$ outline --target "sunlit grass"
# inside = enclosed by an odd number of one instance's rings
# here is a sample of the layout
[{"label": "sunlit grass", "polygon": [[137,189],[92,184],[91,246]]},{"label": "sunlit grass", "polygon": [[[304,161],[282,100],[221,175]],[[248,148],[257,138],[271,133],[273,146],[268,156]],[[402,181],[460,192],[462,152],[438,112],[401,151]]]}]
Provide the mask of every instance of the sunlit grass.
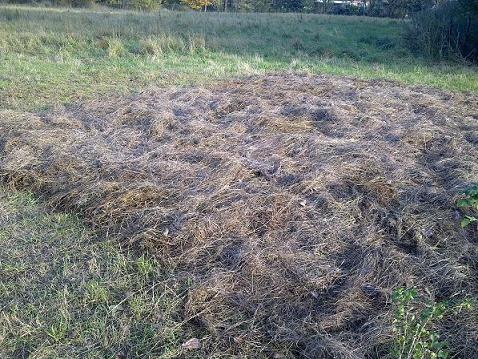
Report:
[{"label": "sunlit grass", "polygon": [[59,9],[3,6],[0,10],[0,108],[37,110],[113,92],[124,93],[139,91],[149,85],[182,85],[207,83],[237,76],[280,71],[302,71],[316,74],[323,73],[372,79],[379,78],[394,80],[409,84],[429,85],[450,90],[478,92],[478,73],[475,68],[459,63],[431,63],[412,54],[403,43],[402,36],[406,23],[400,20],[314,15],[284,14],[237,14],[178,12],[144,13],[125,11]]},{"label": "sunlit grass", "polygon": [[180,281],[173,279],[168,273],[153,257],[122,249],[117,241],[104,238],[100,240],[73,215],[61,213],[49,213],[29,194],[6,191],[0,187],[0,296],[0,358],[101,358],[129,357],[140,358],[174,358],[181,354],[181,342],[196,334],[181,316],[185,289]]}]

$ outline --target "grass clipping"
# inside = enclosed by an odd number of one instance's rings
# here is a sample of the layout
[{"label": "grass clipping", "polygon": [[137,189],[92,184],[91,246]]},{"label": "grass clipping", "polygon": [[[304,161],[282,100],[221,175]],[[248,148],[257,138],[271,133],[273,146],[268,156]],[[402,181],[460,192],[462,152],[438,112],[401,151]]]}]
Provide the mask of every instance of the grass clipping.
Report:
[{"label": "grass clipping", "polygon": [[[474,95],[451,94],[428,89],[403,87],[394,83],[287,74],[236,80],[207,89],[197,88],[152,89],[132,97],[103,99],[42,116],[3,111],[0,124],[1,175],[5,182],[20,188],[31,189],[59,208],[79,212],[96,227],[153,249],[164,264],[189,277],[190,288],[184,302],[184,319],[196,324],[221,344],[223,353],[248,353],[253,357],[353,358],[383,357],[392,338],[390,295],[393,288],[413,284],[435,300],[449,299],[460,293],[478,296],[478,236],[475,228],[460,229],[454,204],[460,190],[478,177],[478,101]],[[478,317],[474,314],[443,322],[436,330],[447,340],[454,354],[468,358],[478,356]]]}]

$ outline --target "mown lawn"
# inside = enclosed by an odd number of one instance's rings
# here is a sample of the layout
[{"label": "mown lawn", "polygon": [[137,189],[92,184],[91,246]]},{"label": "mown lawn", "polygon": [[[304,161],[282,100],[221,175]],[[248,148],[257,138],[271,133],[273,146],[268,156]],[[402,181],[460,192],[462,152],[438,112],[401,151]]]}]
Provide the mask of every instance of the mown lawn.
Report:
[{"label": "mown lawn", "polygon": [[434,63],[416,56],[405,46],[402,36],[408,23],[400,20],[297,14],[240,14],[173,12],[164,10],[160,13],[143,13],[124,11],[55,9],[11,6],[1,6],[0,14],[0,108],[31,110],[47,109],[57,105],[91,98],[98,94],[115,92],[124,93],[139,91],[148,85],[197,84],[229,78],[234,76],[279,71],[301,71],[313,73],[325,73],[366,78],[384,78],[411,84],[429,85],[451,90],[478,92],[478,72],[475,68],[455,62]]}]

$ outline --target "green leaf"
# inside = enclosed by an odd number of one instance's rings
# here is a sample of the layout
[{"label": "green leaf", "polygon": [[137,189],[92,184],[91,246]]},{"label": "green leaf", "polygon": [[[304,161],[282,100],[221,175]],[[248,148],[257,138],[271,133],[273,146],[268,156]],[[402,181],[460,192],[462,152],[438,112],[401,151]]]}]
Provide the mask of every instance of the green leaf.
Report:
[{"label": "green leaf", "polygon": [[467,207],[471,204],[470,203],[468,199],[461,199],[459,200],[458,200],[456,204],[458,206],[456,207],[464,208],[462,207]]},{"label": "green leaf", "polygon": [[438,358],[443,359],[449,358],[448,357],[448,353],[446,351],[442,350],[441,349],[438,353]]},{"label": "green leaf", "polygon": [[468,226],[468,225],[477,221],[478,219],[472,216],[465,216],[461,221],[461,227],[464,228]]}]

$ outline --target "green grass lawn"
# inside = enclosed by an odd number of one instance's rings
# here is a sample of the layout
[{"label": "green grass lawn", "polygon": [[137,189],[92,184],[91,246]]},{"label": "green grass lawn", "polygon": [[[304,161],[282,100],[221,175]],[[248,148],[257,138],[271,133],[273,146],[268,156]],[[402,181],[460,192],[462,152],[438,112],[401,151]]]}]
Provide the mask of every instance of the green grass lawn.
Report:
[{"label": "green grass lawn", "polygon": [[172,278],[150,257],[121,249],[117,241],[104,239],[100,240],[73,215],[48,212],[29,194],[7,192],[0,187],[0,300],[0,358],[121,358],[120,353],[130,358],[177,358],[181,353],[181,343],[195,335],[180,315],[187,284]]},{"label": "green grass lawn", "polygon": [[396,80],[409,84],[423,84],[451,90],[478,92],[478,72],[475,68],[459,63],[432,63],[416,56],[403,44],[402,35],[407,25],[405,21],[360,17],[348,17],[305,14],[246,14],[179,12],[143,13],[126,11],[82,10],[2,6],[0,12],[0,108],[24,110],[40,110],[106,93],[128,93],[141,90],[146,85],[197,84],[243,75],[277,71],[299,71]]}]

